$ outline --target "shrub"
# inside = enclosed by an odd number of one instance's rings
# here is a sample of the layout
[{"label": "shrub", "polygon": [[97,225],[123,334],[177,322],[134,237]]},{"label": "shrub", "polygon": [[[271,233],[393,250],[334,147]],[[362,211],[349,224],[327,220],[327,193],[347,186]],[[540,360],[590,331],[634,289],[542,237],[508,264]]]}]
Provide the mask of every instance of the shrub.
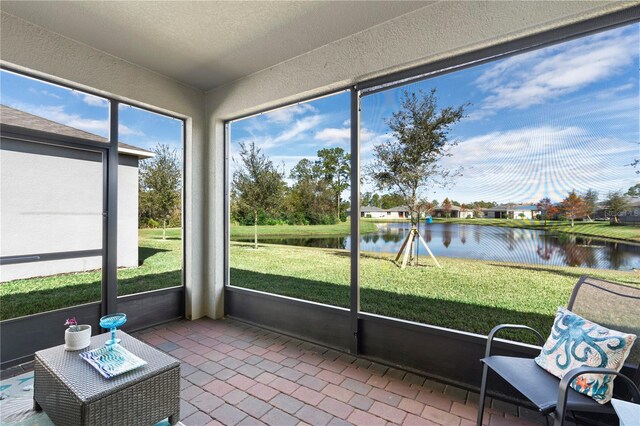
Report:
[{"label": "shrub", "polygon": [[149,218],[146,223],[147,227],[152,228],[156,228],[160,227],[160,223],[155,220],[151,218]]}]

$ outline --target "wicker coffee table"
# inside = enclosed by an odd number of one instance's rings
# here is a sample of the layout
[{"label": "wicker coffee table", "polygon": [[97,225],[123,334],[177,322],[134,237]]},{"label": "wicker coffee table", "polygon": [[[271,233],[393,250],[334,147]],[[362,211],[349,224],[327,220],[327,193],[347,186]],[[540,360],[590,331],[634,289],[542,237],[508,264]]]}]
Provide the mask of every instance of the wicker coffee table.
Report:
[{"label": "wicker coffee table", "polygon": [[119,330],[118,337],[122,339],[121,345],[132,353],[146,361],[147,365],[107,380],[86,361],[80,358],[79,353],[101,347],[110,337],[108,333],[93,337],[89,348],[78,351],[65,351],[63,345],[36,352],[34,370],[34,408],[43,410],[56,425],[152,425],[166,418],[173,424],[179,422],[179,386],[180,376],[179,361]]}]

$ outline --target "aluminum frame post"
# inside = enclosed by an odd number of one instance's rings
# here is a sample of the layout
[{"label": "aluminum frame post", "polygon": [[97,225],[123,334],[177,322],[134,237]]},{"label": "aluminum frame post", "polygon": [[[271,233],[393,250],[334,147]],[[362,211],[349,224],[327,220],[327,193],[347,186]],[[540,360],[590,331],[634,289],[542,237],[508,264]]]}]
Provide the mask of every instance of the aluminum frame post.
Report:
[{"label": "aluminum frame post", "polygon": [[118,126],[119,121],[118,117],[119,107],[119,102],[110,99],[110,108],[109,112],[110,128],[109,147],[107,160],[106,197],[106,237],[104,241],[103,272],[102,301],[102,315],[114,313],[117,311],[117,244],[118,240],[117,231],[118,207],[117,192],[118,194],[118,141],[119,137]]},{"label": "aluminum frame post", "polygon": [[350,107],[351,113],[351,201],[351,213],[350,217],[351,223],[351,245],[350,250],[351,266],[350,289],[350,317],[352,337],[350,348],[352,354],[359,354],[359,337],[358,316],[360,308],[360,227],[359,221],[360,217],[360,114],[360,92],[356,85],[351,89],[351,103]]}]

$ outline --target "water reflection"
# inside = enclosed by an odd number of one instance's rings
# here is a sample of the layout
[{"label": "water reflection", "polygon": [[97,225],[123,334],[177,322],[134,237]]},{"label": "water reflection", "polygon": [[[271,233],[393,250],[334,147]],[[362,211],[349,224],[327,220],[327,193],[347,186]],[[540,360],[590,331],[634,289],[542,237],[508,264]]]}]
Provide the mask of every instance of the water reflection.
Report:
[{"label": "water reflection", "polygon": [[[552,235],[544,231],[524,229],[446,223],[444,224],[421,224],[419,230],[435,256],[469,258],[526,263],[530,264],[583,267],[622,270],[640,269],[640,245],[628,243],[620,243],[566,234]],[[398,251],[410,228],[408,223],[379,223],[377,232],[361,235],[361,250],[369,252],[394,253]],[[336,237],[272,238],[262,237],[261,242],[322,248],[350,249],[350,237]],[[424,248],[418,247],[419,254],[426,254]]]}]

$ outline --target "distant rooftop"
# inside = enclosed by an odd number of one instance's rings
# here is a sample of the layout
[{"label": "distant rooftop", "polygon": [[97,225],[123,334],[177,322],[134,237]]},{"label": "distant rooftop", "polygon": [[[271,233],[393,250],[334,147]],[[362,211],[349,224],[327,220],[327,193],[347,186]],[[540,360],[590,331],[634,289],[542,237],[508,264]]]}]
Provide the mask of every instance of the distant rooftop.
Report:
[{"label": "distant rooftop", "polygon": [[539,210],[537,206],[533,205],[522,205],[510,204],[508,205],[500,205],[495,207],[487,208],[486,208],[482,210],[489,211],[507,211],[516,210],[533,211],[537,211]]},{"label": "distant rooftop", "polygon": [[[105,143],[109,142],[107,138],[50,120],[4,105],[0,105],[0,123],[25,128],[67,136]],[[155,153],[135,146],[119,142],[119,153],[136,156],[142,159],[154,157]]]}]

